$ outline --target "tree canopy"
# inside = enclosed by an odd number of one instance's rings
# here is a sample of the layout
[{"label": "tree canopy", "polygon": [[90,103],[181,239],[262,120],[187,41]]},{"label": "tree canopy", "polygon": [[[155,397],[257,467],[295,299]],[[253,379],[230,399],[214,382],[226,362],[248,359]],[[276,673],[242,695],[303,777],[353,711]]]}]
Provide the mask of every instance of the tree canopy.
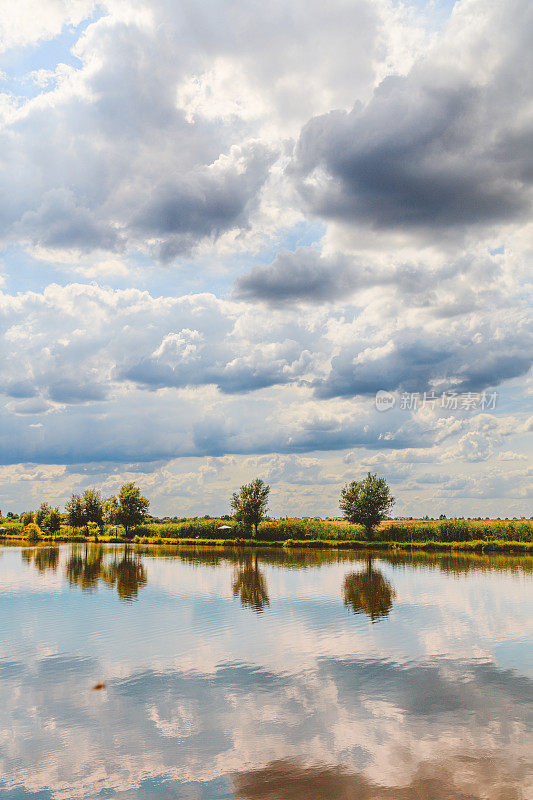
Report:
[{"label": "tree canopy", "polygon": [[361,524],[365,527],[367,534],[371,533],[373,528],[385,518],[395,501],[385,480],[372,473],[368,472],[367,477],[361,481],[353,481],[345,486],[341,492],[340,507],[344,516],[349,522]]},{"label": "tree canopy", "polygon": [[65,507],[68,523],[72,528],[78,528],[85,525],[85,510],[83,500],[81,496],[77,494],[73,494]]},{"label": "tree canopy", "polygon": [[101,530],[103,523],[103,502],[100,491],[93,489],[86,489],[82,497],[85,519],[86,524],[91,522],[97,525]]},{"label": "tree canopy", "polygon": [[231,500],[231,507],[233,510],[235,519],[247,525],[252,525],[257,536],[257,529],[260,522],[266,514],[270,486],[266,485],[259,477],[248,484],[241,486],[238,492],[234,493]]},{"label": "tree canopy", "polygon": [[123,525],[127,536],[131,528],[142,523],[145,519],[149,505],[149,500],[145,497],[141,495],[140,490],[132,481],[124,484],[121,488],[118,497],[113,496],[105,503],[105,511],[106,521],[112,524]]}]

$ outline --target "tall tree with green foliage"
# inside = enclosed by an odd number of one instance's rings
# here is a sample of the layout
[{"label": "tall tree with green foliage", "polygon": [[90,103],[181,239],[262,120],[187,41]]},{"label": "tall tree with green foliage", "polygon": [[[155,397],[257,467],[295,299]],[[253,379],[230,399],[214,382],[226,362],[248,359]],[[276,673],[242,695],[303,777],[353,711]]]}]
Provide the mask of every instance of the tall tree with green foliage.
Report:
[{"label": "tall tree with green foliage", "polygon": [[105,501],[103,506],[104,520],[108,525],[114,525],[118,524],[119,504],[116,496],[112,496]]},{"label": "tall tree with green foliage", "polygon": [[44,518],[41,526],[43,530],[52,535],[58,533],[60,530],[61,520],[61,516],[58,508],[52,508]]},{"label": "tall tree with green foliage", "polygon": [[84,502],[81,496],[77,494],[73,494],[65,506],[66,514],[67,512],[68,524],[73,528],[79,528],[85,526],[86,522]]},{"label": "tall tree with green foliage", "polygon": [[249,484],[241,486],[239,491],[232,495],[231,504],[234,514],[236,520],[242,522],[246,525],[252,525],[254,528],[254,535],[257,536],[257,530],[259,524],[266,514],[270,486],[266,485],[260,478],[257,478]]},{"label": "tall tree with green foliage", "polygon": [[118,524],[123,526],[127,537],[131,528],[141,524],[145,519],[149,505],[149,501],[146,497],[142,496],[138,487],[132,482],[123,484],[120,490],[118,498],[114,497],[109,498],[105,505],[106,520],[114,524]]},{"label": "tall tree with green foliage", "polygon": [[35,522],[39,528],[43,528],[43,521],[52,510],[49,504],[45,502],[43,502],[35,514]]},{"label": "tall tree with green foliage", "polygon": [[97,525],[100,531],[103,525],[104,508],[101,493],[95,489],[87,489],[83,494],[82,500],[84,509],[85,523],[86,525],[91,522]]},{"label": "tall tree with green foliage", "polygon": [[363,481],[353,481],[345,486],[341,492],[340,507],[345,518],[351,523],[362,524],[365,528],[367,536],[371,535],[373,530],[387,515],[395,501],[385,480],[369,472]]}]

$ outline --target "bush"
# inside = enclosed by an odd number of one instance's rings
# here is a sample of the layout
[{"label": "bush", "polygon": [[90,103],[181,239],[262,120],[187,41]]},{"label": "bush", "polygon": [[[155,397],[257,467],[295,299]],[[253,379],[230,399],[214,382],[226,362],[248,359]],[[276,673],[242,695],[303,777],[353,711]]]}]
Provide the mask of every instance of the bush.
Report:
[{"label": "bush", "polygon": [[24,530],[24,534],[26,538],[30,541],[39,541],[42,537],[42,532],[38,525],[32,522],[26,526]]},{"label": "bush", "polygon": [[391,524],[375,531],[375,541],[418,542],[430,541],[443,543],[456,542],[477,542],[510,541],[533,542],[533,524],[529,521],[524,520],[503,522],[504,521],[478,521],[456,519],[454,520],[444,520],[431,524],[411,523],[395,525]]},{"label": "bush", "polygon": [[[215,519],[190,519],[178,523],[146,524],[135,528],[134,536],[167,539],[202,539],[223,540],[252,539],[253,531],[251,527],[233,520]],[[288,519],[286,520],[263,520],[258,527],[257,540],[267,542],[284,541],[288,539],[303,540],[332,540],[363,537],[361,526],[345,526],[328,524],[318,520],[308,520]],[[229,525],[229,529],[219,530],[222,525]]]}]

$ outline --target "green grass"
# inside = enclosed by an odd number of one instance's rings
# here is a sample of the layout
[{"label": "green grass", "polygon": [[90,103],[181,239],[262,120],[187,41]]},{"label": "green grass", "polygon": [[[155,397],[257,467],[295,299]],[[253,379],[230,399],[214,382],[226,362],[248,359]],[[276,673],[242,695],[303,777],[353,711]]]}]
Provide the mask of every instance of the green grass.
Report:
[{"label": "green grass", "polygon": [[[463,520],[444,520],[436,522],[387,523],[374,531],[371,540],[366,539],[362,526],[349,526],[313,520],[267,520],[261,523],[256,540],[252,537],[251,532],[231,520],[211,519],[191,519],[176,523],[151,523],[137,527],[130,538],[136,543],[151,544],[191,544],[237,546],[279,546],[323,549],[330,548],[444,551],[529,553],[533,553],[533,524],[531,520],[487,521]],[[44,534],[42,541],[66,542],[87,541],[83,531],[63,526],[55,537]],[[23,539],[24,532],[20,523],[3,523],[6,530],[3,539]],[[124,537],[117,539],[107,526],[99,538],[103,542],[125,541]],[[222,525],[230,525],[230,530],[217,530]]]}]

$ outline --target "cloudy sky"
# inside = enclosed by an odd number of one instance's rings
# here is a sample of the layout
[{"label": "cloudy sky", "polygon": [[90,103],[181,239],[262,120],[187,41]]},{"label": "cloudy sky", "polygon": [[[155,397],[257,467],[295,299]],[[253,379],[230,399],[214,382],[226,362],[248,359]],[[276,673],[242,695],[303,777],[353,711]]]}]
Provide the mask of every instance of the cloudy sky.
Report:
[{"label": "cloudy sky", "polygon": [[[533,478],[531,463],[533,333],[531,321],[533,150],[532,53],[533,7],[528,0],[413,0],[412,4],[383,0],[293,0],[206,2],[163,0],[0,0],[0,309],[2,340],[0,383],[0,507],[4,513],[34,507],[43,499],[61,505],[70,493],[94,485],[110,495],[124,479],[135,479],[152,500],[153,513],[226,513],[230,491],[256,474],[273,484],[271,509],[274,514],[336,514],[340,485],[371,470],[387,477],[397,498],[396,514],[530,515]],[[396,403],[386,411],[375,408],[377,391],[388,391]]]}]

